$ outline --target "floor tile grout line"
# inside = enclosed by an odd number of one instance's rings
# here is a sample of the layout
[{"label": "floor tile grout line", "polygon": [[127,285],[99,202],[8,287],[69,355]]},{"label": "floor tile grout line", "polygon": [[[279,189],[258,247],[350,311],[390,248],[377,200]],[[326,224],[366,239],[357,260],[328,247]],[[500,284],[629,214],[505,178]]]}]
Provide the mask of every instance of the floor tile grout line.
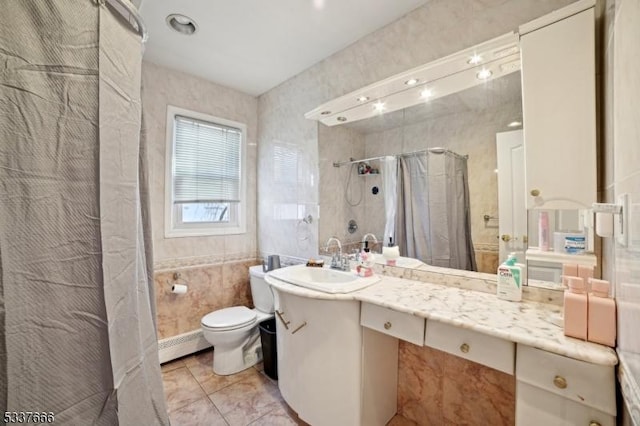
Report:
[{"label": "floor tile grout line", "polygon": [[229,424],[226,419],[226,417],[222,414],[220,410],[216,405],[211,399],[202,385],[195,375],[193,373],[187,364],[185,362],[185,366],[190,374],[196,382],[202,391],[205,396],[205,398],[214,408],[226,424],[229,425]]}]

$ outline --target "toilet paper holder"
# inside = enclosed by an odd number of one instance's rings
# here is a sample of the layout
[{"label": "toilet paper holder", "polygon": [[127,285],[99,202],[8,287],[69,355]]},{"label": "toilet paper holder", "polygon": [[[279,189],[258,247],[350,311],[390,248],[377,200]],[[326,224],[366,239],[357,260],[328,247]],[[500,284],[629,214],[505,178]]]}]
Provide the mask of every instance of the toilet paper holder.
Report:
[{"label": "toilet paper holder", "polygon": [[177,284],[180,285],[186,285],[188,284],[180,272],[174,272],[172,276],[172,280],[167,279],[166,282],[169,286],[172,286]]},{"label": "toilet paper holder", "polygon": [[621,246],[626,247],[628,243],[628,206],[629,194],[623,194],[618,196],[617,203],[592,203],[592,210],[596,215],[596,219],[598,214],[607,214],[618,217],[618,225],[615,229],[614,233],[616,240]]}]

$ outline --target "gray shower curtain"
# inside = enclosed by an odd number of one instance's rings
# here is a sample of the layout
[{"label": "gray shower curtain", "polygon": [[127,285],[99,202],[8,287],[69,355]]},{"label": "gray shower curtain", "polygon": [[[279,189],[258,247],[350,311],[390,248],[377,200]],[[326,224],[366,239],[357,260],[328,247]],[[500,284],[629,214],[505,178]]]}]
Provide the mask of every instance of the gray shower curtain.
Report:
[{"label": "gray shower curtain", "polygon": [[89,0],[39,1],[34,0],[0,0],[0,222],[0,411],[34,411],[54,413],[56,424],[139,425],[168,424],[158,360],[146,204],[145,171],[140,135],[141,121],[140,82],[142,48],[140,38],[108,6]]},{"label": "gray shower curtain", "polygon": [[477,270],[471,233],[468,183],[466,159],[449,152],[442,153],[422,153],[399,158],[398,169],[398,192],[395,235],[402,255],[418,259],[430,265],[475,271]]}]

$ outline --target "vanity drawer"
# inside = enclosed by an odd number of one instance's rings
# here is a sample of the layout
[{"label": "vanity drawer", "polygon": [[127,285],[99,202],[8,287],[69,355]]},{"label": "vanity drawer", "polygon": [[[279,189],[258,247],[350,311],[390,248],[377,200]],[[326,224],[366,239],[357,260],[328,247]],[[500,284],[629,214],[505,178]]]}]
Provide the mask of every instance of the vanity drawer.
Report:
[{"label": "vanity drawer", "polygon": [[467,329],[432,320],[427,320],[426,327],[425,345],[460,357],[512,375],[514,374],[515,351],[515,343]]},{"label": "vanity drawer", "polygon": [[420,317],[367,303],[362,303],[361,316],[361,325],[366,327],[397,338],[420,346],[424,346],[425,319]]},{"label": "vanity drawer", "polygon": [[605,366],[593,364],[555,354],[528,346],[518,344],[517,356],[516,376],[517,380],[537,387],[615,416],[616,412],[614,366]]}]

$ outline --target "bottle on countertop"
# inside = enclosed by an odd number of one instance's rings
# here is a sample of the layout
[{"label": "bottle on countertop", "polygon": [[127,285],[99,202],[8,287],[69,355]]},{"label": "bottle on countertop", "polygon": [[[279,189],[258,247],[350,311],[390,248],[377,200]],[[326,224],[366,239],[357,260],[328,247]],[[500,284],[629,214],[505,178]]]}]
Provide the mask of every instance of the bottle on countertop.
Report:
[{"label": "bottle on countertop", "polygon": [[512,301],[522,301],[522,280],[523,276],[521,267],[516,265],[517,258],[515,253],[511,253],[508,257],[506,261],[499,266],[497,272],[498,277],[497,284],[497,296],[502,299]]},{"label": "bottle on countertop", "polygon": [[592,342],[606,345],[611,347],[615,347],[616,333],[616,308],[615,301],[609,295],[610,284],[607,280],[590,279],[591,291],[588,298],[588,340]]},{"label": "bottle on countertop", "polygon": [[570,277],[566,278],[568,289],[564,294],[564,335],[584,340],[587,340],[587,322],[588,300],[586,285],[583,279],[579,277]]},{"label": "bottle on countertop", "polygon": [[563,264],[562,267],[562,283],[564,288],[567,289],[568,287],[568,283],[567,278],[570,277],[578,277],[578,265],[576,264]]},{"label": "bottle on countertop", "polygon": [[386,266],[396,266],[396,261],[400,255],[398,246],[393,246],[392,238],[389,236],[389,242],[387,247],[382,247],[382,254],[385,260]]}]

